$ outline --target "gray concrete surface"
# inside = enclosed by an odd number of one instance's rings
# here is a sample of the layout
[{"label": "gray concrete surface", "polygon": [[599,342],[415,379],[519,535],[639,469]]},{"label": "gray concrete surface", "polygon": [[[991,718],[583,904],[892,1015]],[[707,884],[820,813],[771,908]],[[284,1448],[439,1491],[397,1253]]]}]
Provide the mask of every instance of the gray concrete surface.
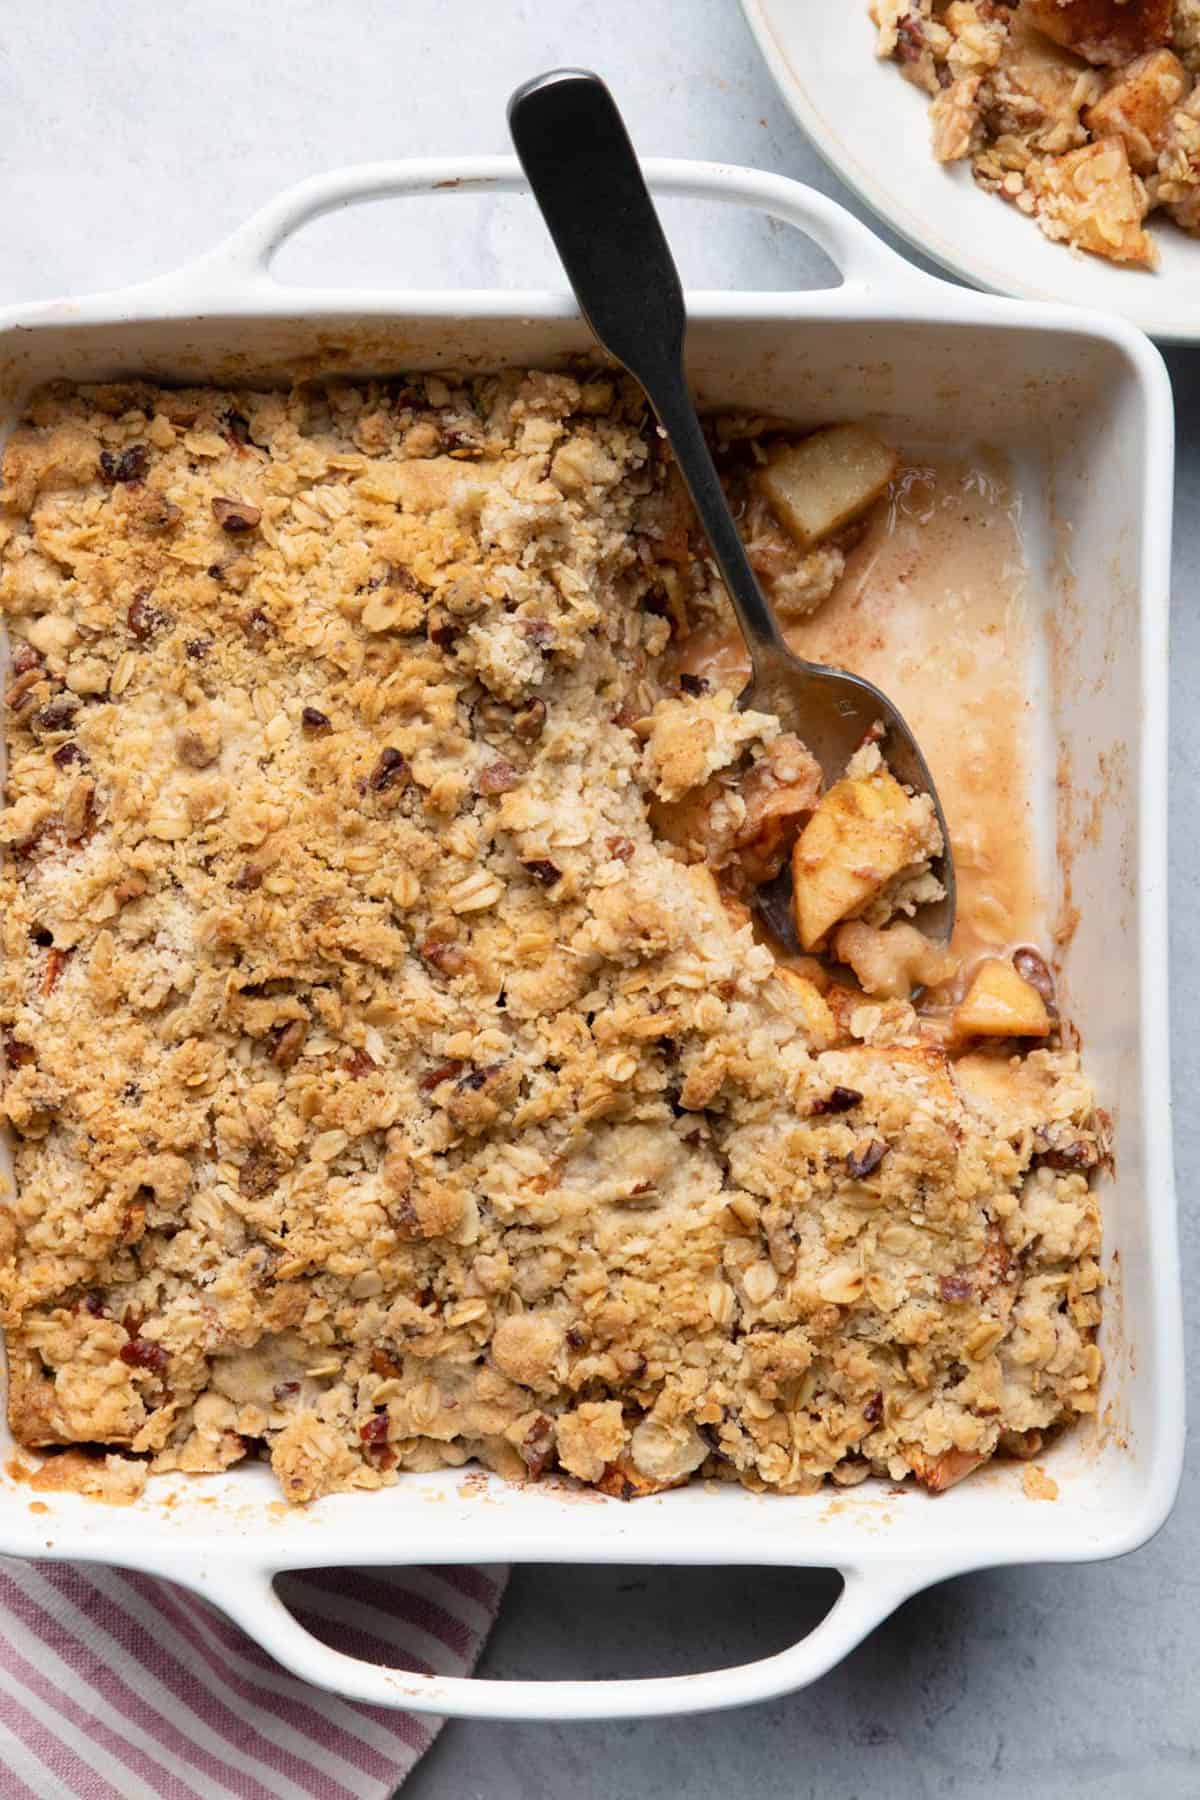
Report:
[{"label": "gray concrete surface", "polygon": [[[839,192],[777,99],[732,0],[354,0],[212,0],[165,7],[154,0],[9,0],[0,32],[0,301],[106,287],[170,268],[209,244],[287,181],[338,164],[384,156],[505,150],[504,99],[517,80],[554,63],[590,63],[609,75],[644,152],[759,163]],[[1177,1511],[1155,1544],[1117,1565],[975,1575],[915,1599],[817,1690],[747,1711],[665,1723],[550,1727],[451,1723],[405,1790],[412,1800],[743,1800],[1068,1800],[1183,1800],[1200,1794],[1196,1453]],[[483,1668],[492,1675],[656,1673],[742,1660],[784,1644],[829,1601],[828,1584],[812,1575],[532,1569],[517,1571]],[[1200,680],[1200,352],[1172,355],[1180,431],[1173,666],[1172,869],[1176,1126],[1186,1265],[1194,1269],[1200,1136],[1193,1108],[1200,1070],[1200,757],[1192,725]],[[521,208],[458,201],[453,226],[444,202],[384,206],[314,228],[280,260],[286,277],[318,280],[334,264],[348,280],[529,284],[551,270],[537,226]],[[702,285],[803,286],[821,261],[789,233],[743,219],[677,208],[670,221],[687,279]]]}]

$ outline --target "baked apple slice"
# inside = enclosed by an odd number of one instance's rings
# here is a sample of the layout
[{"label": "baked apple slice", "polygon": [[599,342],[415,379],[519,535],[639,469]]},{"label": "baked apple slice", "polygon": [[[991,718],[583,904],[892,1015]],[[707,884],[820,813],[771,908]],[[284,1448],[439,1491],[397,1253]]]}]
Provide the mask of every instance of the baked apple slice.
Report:
[{"label": "baked apple slice", "polygon": [[1170,40],[1172,0],[1021,0],[1021,16],[1052,40],[1096,65],[1121,65],[1150,50],[1165,46]]},{"label": "baked apple slice", "polygon": [[1031,983],[1023,979],[1010,962],[993,957],[981,963],[954,1015],[955,1032],[958,1037],[1046,1037],[1050,1031],[1051,1022],[1043,997]]},{"label": "baked apple slice", "polygon": [[940,836],[927,798],[910,796],[880,760],[862,773],[850,772],[825,793],[795,845],[792,858],[795,922],[801,945],[807,952],[816,948],[835,924],[858,913],[898,875],[941,852]]},{"label": "baked apple slice", "polygon": [[1191,87],[1191,78],[1181,61],[1168,49],[1156,49],[1136,59],[1115,78],[1098,101],[1083,111],[1084,122],[1094,137],[1119,137],[1124,143],[1131,167],[1142,176],[1154,172],[1172,112],[1186,97]]},{"label": "baked apple slice", "polygon": [[760,488],[777,517],[802,550],[808,550],[861,517],[889,486],[900,464],[897,453],[866,428],[851,424],[822,429],[801,440],[775,448],[758,477]]}]

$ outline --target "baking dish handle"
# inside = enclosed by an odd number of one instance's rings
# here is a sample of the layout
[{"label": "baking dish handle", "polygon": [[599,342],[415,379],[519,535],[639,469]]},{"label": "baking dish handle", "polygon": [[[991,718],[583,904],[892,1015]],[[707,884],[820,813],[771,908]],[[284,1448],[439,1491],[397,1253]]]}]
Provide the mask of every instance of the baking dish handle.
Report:
[{"label": "baking dish handle", "polygon": [[[228,302],[259,296],[277,306],[280,288],[271,274],[272,260],[285,241],[310,221],[362,203],[416,195],[527,192],[527,184],[513,156],[414,160],[357,165],[319,175],[284,190],[215,248],[190,265],[147,284],[160,299],[173,288],[193,311],[198,287],[210,297]],[[903,259],[851,213],[816,190],[782,176],[752,168],[695,161],[650,158],[642,166],[654,195],[732,205],[756,211],[796,228],[814,241],[837,267],[846,286],[858,293],[941,284]]]},{"label": "baking dish handle", "polygon": [[361,1661],[323,1644],[283,1605],[269,1573],[243,1570],[196,1583],[197,1590],[227,1613],[293,1675],[350,1700],[416,1712],[504,1720],[591,1720],[684,1714],[748,1704],[806,1687],[833,1669],[923,1583],[919,1574],[888,1567],[869,1571],[841,1570],[844,1588],[828,1615],[798,1643],[775,1655],[745,1664],[698,1674],[637,1679],[573,1680],[497,1680],[420,1674]]}]

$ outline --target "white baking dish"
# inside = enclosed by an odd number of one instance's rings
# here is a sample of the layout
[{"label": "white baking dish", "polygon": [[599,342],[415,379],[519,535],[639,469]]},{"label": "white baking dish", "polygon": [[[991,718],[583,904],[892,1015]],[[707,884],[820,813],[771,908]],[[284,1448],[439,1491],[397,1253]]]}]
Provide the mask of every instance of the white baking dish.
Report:
[{"label": "white baking dish", "polygon": [[[1106,1257],[1113,1280],[1104,1332],[1108,1369],[1099,1429],[1067,1436],[1045,1460],[1061,1496],[1052,1504],[1025,1496],[1019,1466],[991,1468],[940,1499],[869,1486],[830,1497],[782,1498],[695,1486],[629,1505],[550,1486],[519,1489],[480,1475],[409,1476],[383,1494],[338,1496],[284,1516],[268,1472],[253,1466],[202,1479],[164,1478],[126,1510],[53,1494],[33,1513],[29,1487],[0,1477],[0,1552],[106,1561],[170,1577],[212,1598],[293,1671],[342,1694],[395,1707],[512,1719],[652,1714],[734,1705],[804,1685],[830,1669],[909,1594],[946,1576],[992,1564],[1106,1558],[1140,1546],[1166,1518],[1179,1478],[1183,1432],[1181,1325],[1170,1129],[1165,917],[1166,647],[1172,465],[1171,395],[1161,360],[1147,341],[1121,321],[967,294],[914,272],[830,201],[783,179],[746,170],[657,161],[647,168],[656,192],[754,207],[809,234],[844,272],[842,287],[817,293],[692,295],[691,373],[703,402],[762,407],[809,422],[868,416],[905,444],[987,442],[1012,454],[1029,544],[1052,599],[1045,642],[1032,647],[1046,750],[1036,799],[1053,845],[1055,751],[1068,752],[1079,815],[1095,801],[1094,828],[1069,847],[1080,925],[1065,961],[1069,1004],[1116,1131],[1116,1179],[1105,1188]],[[277,286],[267,268],[276,246],[310,217],[363,199],[440,190],[520,188],[513,161],[389,164],[331,174],[290,191],[187,271],[114,295],[0,314],[0,395],[7,423],[30,385],[54,376],[91,379],[138,373],[170,379],[267,382],[292,375],[550,362],[592,347],[565,294],[302,292]],[[651,1681],[497,1683],[423,1676],[365,1665],[322,1646],[281,1605],[271,1579],[288,1567],[505,1560],[810,1565],[839,1569],[845,1589],[828,1617],[794,1648],[741,1668]]]}]

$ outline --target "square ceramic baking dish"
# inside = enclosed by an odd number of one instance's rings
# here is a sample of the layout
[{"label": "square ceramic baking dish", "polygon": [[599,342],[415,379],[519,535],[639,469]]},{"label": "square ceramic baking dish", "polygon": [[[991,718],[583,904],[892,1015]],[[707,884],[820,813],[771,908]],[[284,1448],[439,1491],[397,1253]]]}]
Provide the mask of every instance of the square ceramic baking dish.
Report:
[{"label": "square ceramic baking dish", "polygon": [[[169,1577],[211,1598],[294,1672],[341,1694],[396,1707],[512,1719],[656,1714],[744,1703],[807,1684],[831,1668],[906,1597],[932,1582],[987,1565],[1108,1558],[1140,1546],[1164,1521],[1178,1484],[1183,1438],[1181,1323],[1171,1145],[1166,948],[1166,654],[1172,471],[1172,403],[1163,364],[1149,342],[1119,320],[965,293],[912,270],[827,199],[781,178],[747,170],[657,161],[646,166],[656,192],[753,208],[806,233],[828,253],[844,279],[831,291],[691,295],[690,373],[702,403],[760,408],[807,423],[865,417],[906,447],[983,444],[1008,453],[1022,511],[1025,546],[1046,616],[1030,645],[1028,674],[1041,734],[1035,797],[1048,873],[1079,913],[1063,964],[1067,1003],[1115,1130],[1115,1177],[1104,1186],[1105,1254],[1110,1281],[1103,1340],[1108,1367],[1097,1428],[1067,1435],[1044,1460],[1059,1496],[1052,1504],[1024,1493],[1019,1465],[993,1466],[942,1497],[865,1487],[802,1499],[694,1486],[627,1505],[548,1484],[519,1488],[479,1474],[408,1475],[383,1493],[334,1496],[285,1516],[267,1469],[253,1465],[205,1478],[163,1478],[123,1510],[63,1493],[32,1513],[29,1487],[0,1476],[0,1552],[104,1561]],[[19,309],[0,315],[0,422],[7,428],[34,383],[138,375],[170,381],[272,383],[294,376],[553,363],[593,348],[568,296],[544,292],[359,293],[281,288],[268,271],[273,252],[307,219],[362,200],[437,191],[520,189],[513,161],[376,165],[328,175],[287,192],[212,253],[182,272],[115,295]],[[272,1578],[291,1567],[506,1560],[823,1566],[842,1573],[843,1593],[816,1629],[787,1651],[738,1668],[659,1680],[482,1682],[387,1670],[333,1652],[306,1632],[279,1601]]]}]

